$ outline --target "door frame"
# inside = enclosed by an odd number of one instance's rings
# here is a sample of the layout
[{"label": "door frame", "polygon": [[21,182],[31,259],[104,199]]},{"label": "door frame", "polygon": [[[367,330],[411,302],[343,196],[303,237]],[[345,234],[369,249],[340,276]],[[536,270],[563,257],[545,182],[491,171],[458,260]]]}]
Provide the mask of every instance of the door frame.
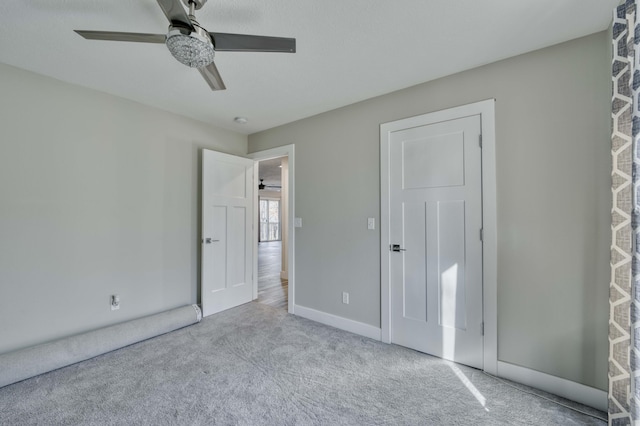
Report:
[{"label": "door frame", "polygon": [[381,209],[381,254],[381,340],[386,343],[392,342],[391,314],[391,284],[390,269],[391,253],[389,249],[390,243],[390,137],[392,132],[414,127],[427,125],[480,114],[482,138],[482,205],[483,227],[483,314],[484,328],[483,351],[483,370],[493,375],[497,375],[497,239],[496,186],[495,131],[495,98],[482,101],[381,124],[380,131]]},{"label": "door frame", "polygon": [[[257,169],[259,161],[267,160],[282,157],[288,157],[288,201],[287,205],[288,209],[288,221],[287,226],[288,234],[287,238],[288,274],[288,312],[294,315],[295,287],[295,229],[294,225],[295,211],[295,191],[294,182],[295,172],[294,157],[295,147],[293,144],[283,146],[251,153],[246,157],[255,160],[254,171],[254,187],[258,187],[259,181]],[[258,200],[258,191],[255,191],[254,200],[254,257],[253,274],[254,278],[254,299],[257,298],[258,286],[258,253],[259,227],[255,226],[258,222],[259,205]]]}]

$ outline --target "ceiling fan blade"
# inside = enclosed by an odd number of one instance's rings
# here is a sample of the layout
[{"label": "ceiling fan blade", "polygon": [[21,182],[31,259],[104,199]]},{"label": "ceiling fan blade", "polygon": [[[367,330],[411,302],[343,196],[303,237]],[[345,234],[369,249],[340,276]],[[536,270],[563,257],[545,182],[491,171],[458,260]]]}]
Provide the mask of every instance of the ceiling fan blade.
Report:
[{"label": "ceiling fan blade", "polygon": [[258,52],[273,52],[296,53],[296,38],[289,38],[249,35],[243,34],[235,34],[210,32],[214,45],[215,51],[235,51]]},{"label": "ceiling fan blade", "polygon": [[171,24],[171,25],[186,28],[192,31],[196,31],[195,30],[187,14],[180,1],[181,0],[156,0]]},{"label": "ceiling fan blade", "polygon": [[164,34],[133,33],[125,32],[95,31],[73,30],[78,34],[86,39],[97,40],[119,41],[134,42],[157,43],[165,43],[166,37]]},{"label": "ceiling fan blade", "polygon": [[225,90],[226,88],[222,79],[214,63],[213,62],[205,67],[198,68],[198,69],[213,91],[214,90]]}]

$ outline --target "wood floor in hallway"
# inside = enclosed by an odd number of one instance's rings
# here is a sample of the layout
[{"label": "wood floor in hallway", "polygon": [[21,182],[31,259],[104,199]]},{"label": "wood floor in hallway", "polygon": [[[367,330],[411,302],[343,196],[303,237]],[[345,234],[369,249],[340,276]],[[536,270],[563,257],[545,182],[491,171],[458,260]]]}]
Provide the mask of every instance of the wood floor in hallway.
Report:
[{"label": "wood floor in hallway", "polygon": [[287,310],[288,302],[288,280],[280,278],[281,266],[281,248],[282,246],[280,241],[272,242],[260,242],[258,246],[258,302],[272,306],[281,309]]}]

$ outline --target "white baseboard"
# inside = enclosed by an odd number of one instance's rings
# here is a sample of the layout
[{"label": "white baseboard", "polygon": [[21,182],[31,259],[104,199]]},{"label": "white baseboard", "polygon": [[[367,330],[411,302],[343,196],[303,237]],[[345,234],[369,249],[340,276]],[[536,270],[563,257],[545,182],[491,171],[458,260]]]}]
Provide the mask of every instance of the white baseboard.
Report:
[{"label": "white baseboard", "polygon": [[[608,408],[608,396],[606,391],[598,389],[575,382],[498,360],[497,371],[497,377],[506,379],[542,390],[606,412]],[[381,340],[381,329],[370,325],[295,304],[294,309],[295,315],[309,319],[320,323],[370,338],[376,340]]]},{"label": "white baseboard", "polygon": [[323,312],[295,304],[294,309],[295,315],[297,315],[314,321],[366,337],[377,340],[381,340],[381,329],[367,324]]},{"label": "white baseboard", "polygon": [[606,412],[608,408],[608,397],[607,392],[575,382],[530,369],[501,361],[498,361],[498,377],[504,378],[548,392],[568,399],[600,410]]}]

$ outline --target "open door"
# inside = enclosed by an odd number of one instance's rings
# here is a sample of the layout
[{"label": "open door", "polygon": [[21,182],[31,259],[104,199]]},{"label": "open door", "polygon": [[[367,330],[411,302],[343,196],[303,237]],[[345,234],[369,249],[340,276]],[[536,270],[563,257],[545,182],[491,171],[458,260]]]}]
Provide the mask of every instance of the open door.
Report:
[{"label": "open door", "polygon": [[251,301],[253,297],[253,252],[252,239],[254,189],[253,180],[254,160],[203,149],[202,184],[202,263],[201,288],[203,315],[207,316]]}]

